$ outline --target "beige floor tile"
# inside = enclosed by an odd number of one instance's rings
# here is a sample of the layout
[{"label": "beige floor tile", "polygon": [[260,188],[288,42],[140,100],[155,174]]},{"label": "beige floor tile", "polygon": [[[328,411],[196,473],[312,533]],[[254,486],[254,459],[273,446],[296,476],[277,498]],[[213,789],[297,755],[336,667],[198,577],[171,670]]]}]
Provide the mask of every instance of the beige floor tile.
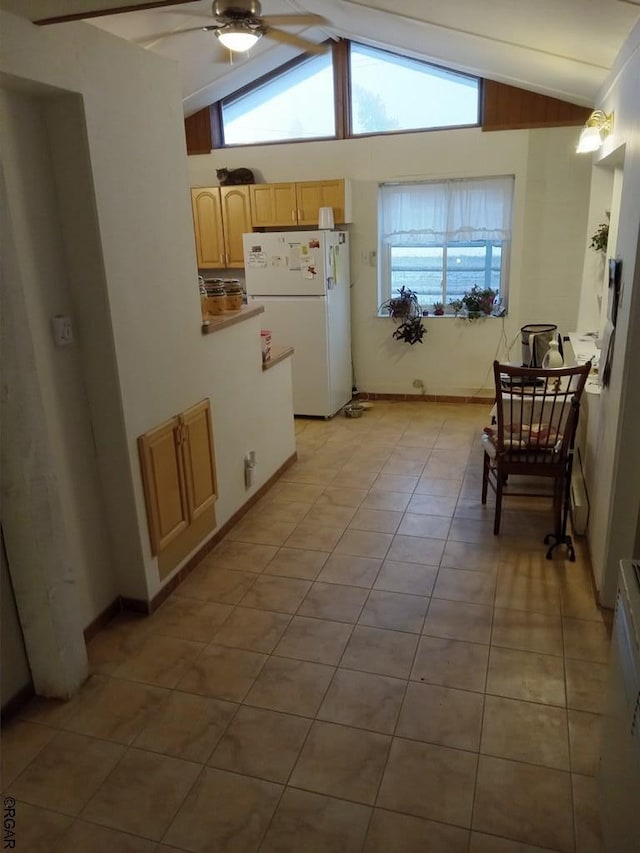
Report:
[{"label": "beige floor tile", "polygon": [[484,605],[493,605],[496,581],[495,573],[487,572],[469,571],[458,569],[440,568],[433,592],[434,598],[452,600]]},{"label": "beige floor tile", "polygon": [[456,506],[456,497],[442,497],[434,495],[422,494],[414,493],[407,507],[407,511],[411,513],[452,519]]},{"label": "beige floor tile", "polygon": [[373,589],[371,592],[359,619],[359,624],[386,629],[402,631],[410,633],[420,633],[429,602],[429,598],[422,596],[378,590]]},{"label": "beige floor tile", "polygon": [[203,696],[173,691],[155,716],[136,739],[135,747],[195,762],[204,763],[221,737],[237,709],[236,704]]},{"label": "beige floor tile", "polygon": [[393,733],[405,690],[406,682],[400,679],[343,669],[338,668],[317,715],[318,719],[388,734]]},{"label": "beige floor tile", "polygon": [[331,483],[332,487],[343,487],[351,489],[369,489],[372,485],[378,476],[377,472],[373,471],[365,471],[361,470],[350,470],[338,473]]},{"label": "beige floor tile", "polygon": [[596,714],[569,709],[568,714],[570,747],[571,751],[571,772],[584,775],[593,776],[597,775],[601,749],[601,738],[603,722],[603,716]]},{"label": "beige floor tile", "polygon": [[91,738],[73,733],[60,732],[44,746],[26,768],[13,782],[11,793],[16,800],[71,815],[77,815],[113,769],[123,754],[125,748],[121,745]]},{"label": "beige floor tile", "polygon": [[[283,544],[296,527],[297,522],[287,522],[252,518],[243,519],[230,530],[225,539],[230,542],[251,543],[273,546],[279,546]],[[247,564],[242,564],[243,569]]]},{"label": "beige floor tile", "polygon": [[199,764],[157,754],[134,748],[130,748],[85,808],[81,817],[92,822],[155,840],[160,841],[177,811],[202,769]]},{"label": "beige floor tile", "polygon": [[457,498],[459,494],[462,483],[462,477],[450,478],[446,477],[434,477],[425,473],[420,478],[415,490],[415,494],[422,494],[440,497]]},{"label": "beige floor tile", "polygon": [[477,693],[434,685],[411,682],[408,687],[397,728],[397,736],[477,752],[479,748],[483,710],[483,696]]},{"label": "beige floor tile", "polygon": [[565,659],[567,699],[567,707],[572,709],[586,711],[594,713],[604,713],[607,695],[608,665],[594,662]]},{"label": "beige floor tile", "polygon": [[433,598],[430,603],[423,629],[423,634],[433,636],[486,644],[490,643],[493,613],[492,608],[487,605],[474,604]]},{"label": "beige floor tile", "polygon": [[264,523],[277,522],[300,523],[314,504],[310,502],[294,501],[281,501],[276,498],[271,497],[271,490],[267,495],[250,509],[244,517]]},{"label": "beige floor tile", "polygon": [[374,532],[387,533],[395,533],[403,517],[403,513],[398,511],[363,508],[361,507],[354,516],[350,524],[351,529]]},{"label": "beige floor tile", "polygon": [[560,594],[555,580],[545,580],[524,576],[506,576],[501,572],[496,588],[495,606],[515,610],[543,613],[548,613],[558,616],[560,615]]},{"label": "beige floor tile", "polygon": [[484,692],[485,688],[489,648],[485,645],[429,636],[423,636],[420,640],[410,680],[418,681],[478,692]]},{"label": "beige floor tile", "polygon": [[473,829],[506,837],[515,840],[568,853],[573,853],[573,831],[570,777],[566,772],[485,756],[480,756],[473,814]]},{"label": "beige floor tile", "polygon": [[302,717],[244,706],[240,709],[207,762],[210,766],[285,784],[300,752],[312,722]]},{"label": "beige floor tile", "polygon": [[128,679],[167,688],[174,688],[205,647],[205,644],[161,635],[150,634],[146,638],[140,650],[128,658],[114,673],[117,678]]},{"label": "beige floor tile", "polygon": [[445,517],[418,513],[406,512],[398,530],[399,534],[411,536],[416,536],[440,539],[446,539],[450,524],[450,519]]},{"label": "beige floor tile", "polygon": [[382,475],[395,476],[399,476],[420,477],[426,462],[426,451],[424,458],[410,458],[403,456],[400,449],[392,453],[381,469]]},{"label": "beige floor tile", "polygon": [[195,663],[188,669],[177,687],[183,691],[239,702],[243,700],[267,660],[267,656],[254,652],[214,645],[209,645],[203,652]]},{"label": "beige floor tile", "polygon": [[492,696],[486,696],[482,736],[481,753],[493,756],[531,763],[562,770],[569,770],[569,749],[567,729],[567,715],[565,709],[529,702]]},{"label": "beige floor tile", "polygon": [[385,735],[325,722],[315,722],[312,727],[290,779],[291,786],[371,805],[375,800],[385,764],[391,738]]},{"label": "beige floor tile", "polygon": [[468,571],[495,572],[499,563],[499,553],[497,545],[493,543],[489,545],[485,544],[480,548],[474,544],[449,540],[446,544],[441,562],[441,567],[463,569]]},{"label": "beige floor tile", "polygon": [[206,643],[210,642],[215,633],[232,611],[232,605],[204,601],[173,595],[153,614],[149,621],[149,629],[154,632],[183,639]]},{"label": "beige floor tile", "polygon": [[184,848],[195,853],[255,853],[274,813],[282,791],[281,785],[212,768],[205,768],[168,830],[164,839],[166,844]]},{"label": "beige floor tile", "polygon": [[309,524],[303,522],[298,525],[286,541],[287,548],[297,548],[322,551],[331,551],[336,545],[343,533],[344,527],[326,526],[320,526]]},{"label": "beige floor tile", "polygon": [[295,613],[311,586],[311,582],[306,580],[269,575],[265,574],[257,579],[253,586],[241,601],[241,606],[245,607],[284,612],[289,614]]},{"label": "beige floor tile", "polygon": [[318,506],[329,505],[356,508],[363,502],[367,495],[367,490],[364,488],[353,488],[344,486],[340,487],[329,486],[325,488],[323,493],[319,497],[316,502]]},{"label": "beige floor tile", "polygon": [[271,496],[281,502],[301,502],[313,504],[323,492],[325,488],[321,485],[294,483],[290,483],[279,481],[272,486],[269,493]]},{"label": "beige floor tile", "polygon": [[362,626],[358,625],[354,630],[341,660],[341,667],[403,678],[407,678],[411,669],[418,641],[417,635]]},{"label": "beige floor tile", "polygon": [[560,595],[562,612],[565,617],[590,620],[601,622],[609,613],[598,606],[595,595],[589,569],[589,575],[584,582],[566,582],[561,585]]},{"label": "beige floor tile", "polygon": [[555,851],[514,841],[483,833],[476,832],[472,832],[469,853],[555,853]]},{"label": "beige floor tile", "polygon": [[123,614],[110,621],[87,645],[87,652],[91,672],[95,673],[112,674],[132,654],[136,653],[141,647],[149,627],[149,620],[141,616],[132,617]]},{"label": "beige floor tile", "polygon": [[338,472],[339,468],[317,467],[319,466],[309,463],[297,462],[285,471],[280,478],[281,482],[290,482],[305,483],[321,485],[329,485]]},{"label": "beige floor tile", "polygon": [[330,527],[340,527],[343,531],[348,526],[357,511],[355,508],[336,505],[328,503],[322,504],[316,502],[304,519],[304,523],[307,524]]},{"label": "beige floor tile", "polygon": [[13,780],[20,774],[57,732],[54,728],[15,718],[3,725],[1,736],[2,758],[2,791],[8,791]]},{"label": "beige floor tile", "polygon": [[337,555],[347,555],[368,558],[384,558],[393,538],[391,533],[374,532],[357,530],[349,528],[340,539],[333,552]]},{"label": "beige floor tile", "polygon": [[410,536],[396,535],[387,554],[387,559],[399,562],[417,563],[434,566],[439,564],[445,544],[445,540]]},{"label": "beige floor tile", "polygon": [[[449,540],[475,544],[482,547],[485,543],[491,547],[494,542],[493,526],[492,519],[479,520],[454,517],[449,532]],[[464,494],[464,486],[461,493]]]},{"label": "beige floor tile", "polygon": [[343,622],[356,623],[368,594],[368,589],[331,583],[314,582],[298,610],[298,615]]},{"label": "beige floor tile", "polygon": [[368,493],[362,502],[362,508],[372,510],[395,512],[403,512],[407,507],[410,501],[411,497],[410,493],[404,492],[396,492],[378,488],[374,486]]},{"label": "beige floor tile", "polygon": [[268,544],[236,542],[226,538],[211,552],[204,558],[203,565],[234,570],[254,572],[261,572],[274,556],[277,550],[275,546]]},{"label": "beige floor tile", "polygon": [[367,828],[371,811],[369,807],[300,790],[287,788],[275,814],[264,842],[260,849],[261,853],[326,853],[333,850],[342,853],[360,853]]},{"label": "beige floor tile", "polygon": [[340,659],[352,631],[352,626],[348,624],[300,616],[295,616],[274,650],[275,655],[319,663],[336,665]]},{"label": "beige floor tile", "polygon": [[563,618],[564,649],[567,658],[586,660],[605,664],[609,661],[610,643],[610,637],[606,624],[591,621],[568,618]]},{"label": "beige floor tile", "polygon": [[374,589],[380,589],[392,592],[400,592],[414,595],[425,596],[431,595],[438,570],[435,566],[427,566],[414,563],[405,563],[386,560],[383,564],[374,585]]},{"label": "beige floor tile", "polygon": [[70,850],[76,853],[120,853],[155,853],[156,845],[153,841],[80,820],[76,820],[70,829],[64,833],[55,849],[59,853],[65,853]]},{"label": "beige floor tile", "polygon": [[467,853],[468,831],[455,827],[407,815],[399,814],[376,807],[372,818],[363,853],[387,853],[399,849],[397,845],[401,844],[402,853]]},{"label": "beige floor tile", "polygon": [[264,574],[311,580],[315,579],[330,555],[329,551],[308,550],[296,548],[281,548],[265,569]]},{"label": "beige floor tile", "polygon": [[491,641],[493,645],[514,649],[563,656],[562,626],[560,617],[554,613],[532,612],[517,610],[506,609],[496,606],[494,612],[493,627]]},{"label": "beige floor tile", "polygon": [[81,693],[76,712],[63,727],[77,733],[130,745],[158,711],[163,703],[169,695],[169,690],[103,676],[93,676],[99,682],[94,689]]},{"label": "beige floor tile", "polygon": [[199,565],[177,589],[176,594],[182,597],[198,599],[204,601],[211,601],[231,605],[237,604],[251,587],[257,578],[257,574],[245,571],[227,570],[223,569],[215,570]]},{"label": "beige floor tile", "polygon": [[[81,694],[77,694],[68,700],[50,699],[38,696],[33,697],[22,707],[17,711],[17,717],[23,720],[56,728],[62,728],[75,712]],[[92,679],[88,679],[87,686],[92,685]]]},{"label": "beige floor tile", "polygon": [[459,459],[455,461],[451,458],[445,458],[445,454],[450,457],[456,455],[446,451],[439,451],[433,450],[429,459],[423,470],[423,477],[427,479],[438,479],[458,477],[462,478],[465,471],[466,459]]},{"label": "beige floor tile", "polygon": [[390,473],[379,474],[375,481],[376,490],[382,490],[412,494],[416,488],[419,478],[419,474],[413,475],[391,474]]},{"label": "beige floor tile", "polygon": [[246,698],[246,703],[253,706],[307,716],[315,716],[335,670],[331,666],[286,658],[272,657],[268,661]]},{"label": "beige floor tile", "polygon": [[566,703],[564,676],[564,664],[562,658],[534,653],[492,647],[490,655],[487,679],[487,693],[500,696],[565,707]]},{"label": "beige floor tile", "polygon": [[375,581],[383,560],[334,553],[329,558],[317,578],[318,581],[359,587],[370,588]]},{"label": "beige floor tile", "polygon": [[[26,851],[30,853],[49,853],[53,850],[62,852],[70,849],[62,844],[60,840],[73,821],[72,817],[43,809],[24,802],[17,802],[15,806],[16,812],[16,819],[15,838],[6,838],[16,842],[14,849],[21,852]],[[11,849],[5,845],[5,849]]]},{"label": "beige floor tile", "polygon": [[275,647],[290,621],[291,617],[287,614],[238,606],[219,630],[214,634],[213,643],[218,645],[244,649],[251,651],[270,653]]},{"label": "beige floor tile", "polygon": [[572,782],[576,849],[577,853],[604,853],[605,848],[603,842],[601,826],[599,818],[599,794],[596,778],[572,774]]},{"label": "beige floor tile", "polygon": [[465,751],[424,743],[394,738],[376,805],[384,808],[463,827],[470,827],[477,760],[477,755]]}]

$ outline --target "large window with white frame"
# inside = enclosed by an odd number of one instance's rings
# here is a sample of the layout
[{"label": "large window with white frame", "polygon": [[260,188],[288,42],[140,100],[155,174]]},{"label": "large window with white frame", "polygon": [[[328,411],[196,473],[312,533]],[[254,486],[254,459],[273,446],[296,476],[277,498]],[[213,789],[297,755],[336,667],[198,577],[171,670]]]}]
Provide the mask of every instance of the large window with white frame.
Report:
[{"label": "large window with white frame", "polygon": [[447,307],[475,285],[494,290],[506,308],[508,291],[508,273],[514,179],[513,175],[483,178],[442,180],[416,183],[391,183],[381,185],[379,195],[380,303],[396,295],[403,286],[415,291],[423,308],[431,311],[435,302],[443,302]]}]

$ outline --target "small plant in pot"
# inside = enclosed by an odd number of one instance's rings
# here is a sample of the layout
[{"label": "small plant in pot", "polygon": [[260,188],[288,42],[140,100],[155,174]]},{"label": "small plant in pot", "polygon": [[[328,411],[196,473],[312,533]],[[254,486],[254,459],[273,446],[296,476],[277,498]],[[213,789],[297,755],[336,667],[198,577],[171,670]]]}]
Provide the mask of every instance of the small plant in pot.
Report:
[{"label": "small plant in pot", "polygon": [[444,304],[441,302],[437,301],[433,303],[434,315],[439,316],[444,315],[445,311]]},{"label": "small plant in pot", "polygon": [[461,300],[462,304],[466,310],[468,319],[474,319],[491,314],[496,298],[496,291],[490,288],[481,288],[475,283],[470,290],[465,291]]},{"label": "small plant in pot", "polygon": [[421,343],[426,330],[422,324],[421,311],[416,293],[408,288],[401,286],[397,297],[393,297],[383,303],[380,307],[380,312],[385,312],[400,324],[393,334],[394,339],[403,341],[412,345],[417,342]]}]

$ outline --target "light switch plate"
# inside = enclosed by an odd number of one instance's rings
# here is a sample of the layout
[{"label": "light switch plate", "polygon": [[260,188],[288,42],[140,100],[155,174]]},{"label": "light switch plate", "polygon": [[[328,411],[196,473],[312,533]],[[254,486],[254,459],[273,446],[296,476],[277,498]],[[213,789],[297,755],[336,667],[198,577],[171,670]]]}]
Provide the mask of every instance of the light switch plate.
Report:
[{"label": "light switch plate", "polygon": [[67,346],[73,344],[74,340],[71,317],[67,315],[57,315],[52,318],[52,327],[55,346]]}]

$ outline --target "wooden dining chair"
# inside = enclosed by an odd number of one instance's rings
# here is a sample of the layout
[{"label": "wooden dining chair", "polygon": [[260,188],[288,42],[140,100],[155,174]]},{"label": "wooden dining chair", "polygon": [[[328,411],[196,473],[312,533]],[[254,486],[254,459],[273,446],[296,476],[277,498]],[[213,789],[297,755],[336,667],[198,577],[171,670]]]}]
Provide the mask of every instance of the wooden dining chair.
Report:
[{"label": "wooden dining chair", "polygon": [[486,505],[488,486],[492,488],[496,496],[494,523],[494,535],[500,532],[503,499],[505,495],[548,496],[549,492],[522,490],[522,483],[509,487],[508,478],[525,476],[552,480],[554,531],[545,540],[566,541],[566,514],[564,504],[568,494],[571,459],[579,413],[580,400],[591,366],[590,362],[580,366],[549,369],[518,367],[493,361],[496,398],[493,412],[495,423],[484,429],[483,438],[484,448],[482,490],[482,503]]}]

